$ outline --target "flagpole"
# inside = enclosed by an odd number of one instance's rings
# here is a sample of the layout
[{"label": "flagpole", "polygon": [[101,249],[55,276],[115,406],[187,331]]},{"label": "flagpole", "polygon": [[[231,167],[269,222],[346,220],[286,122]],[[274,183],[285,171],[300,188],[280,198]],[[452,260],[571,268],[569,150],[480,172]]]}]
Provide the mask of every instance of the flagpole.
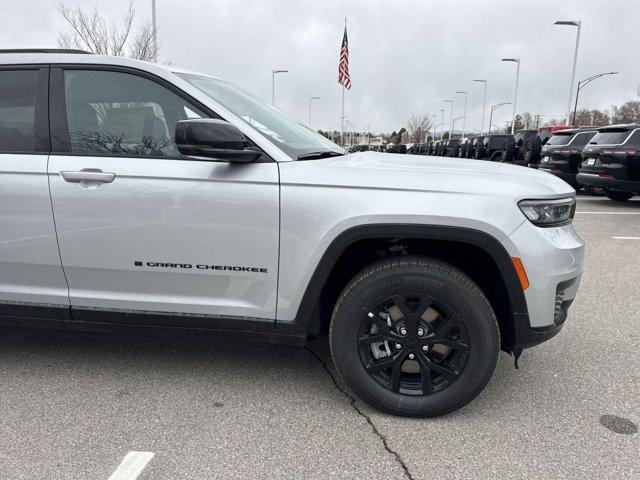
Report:
[{"label": "flagpole", "polygon": [[343,84],[342,87],[342,100],[341,121],[341,146],[344,147],[344,106],[345,92],[345,88]]},{"label": "flagpole", "polygon": [[[344,112],[345,91],[345,87],[343,82],[342,85],[342,98],[341,119],[341,146],[343,147],[345,146],[344,137],[344,117],[345,119]],[[346,32],[347,24],[347,19],[345,16],[345,30]]]}]

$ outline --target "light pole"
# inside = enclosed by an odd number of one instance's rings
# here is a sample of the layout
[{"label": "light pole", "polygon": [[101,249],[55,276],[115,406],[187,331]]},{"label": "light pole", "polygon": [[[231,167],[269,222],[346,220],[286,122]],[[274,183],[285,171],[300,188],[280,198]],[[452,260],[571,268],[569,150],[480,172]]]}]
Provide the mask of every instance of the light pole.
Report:
[{"label": "light pole", "polygon": [[514,134],[515,125],[516,109],[517,99],[518,83],[519,79],[520,59],[518,58],[504,58],[500,61],[507,62],[513,62],[517,63],[516,81],[515,86],[513,105],[513,112],[511,130],[511,134]]},{"label": "light pole", "polygon": [[437,117],[435,114],[433,116],[432,114],[433,128],[432,140],[435,141],[436,128],[436,124],[435,124]]},{"label": "light pole", "polygon": [[457,94],[464,94],[464,103],[463,116],[461,117],[463,120],[462,131],[461,138],[463,138],[465,133],[466,119],[467,100],[468,92],[466,91],[456,91]]},{"label": "light pole", "polygon": [[442,126],[442,132],[440,138],[442,138],[444,131],[444,113],[445,109],[439,109],[439,110],[441,114],[441,122],[439,126]]},{"label": "light pole", "polygon": [[275,106],[275,75],[281,73],[286,73],[289,71],[287,70],[282,70],[280,70],[276,69],[272,70],[272,105]]},{"label": "light pole", "polygon": [[311,126],[311,111],[312,101],[314,100],[318,100],[321,98],[317,96],[313,96],[309,98],[309,121],[308,123],[310,128]]},{"label": "light pole", "polygon": [[594,80],[601,77],[609,75],[614,75],[619,72],[605,72],[607,73],[602,73],[594,75],[578,82],[577,87],[575,102],[573,113],[573,122],[574,126],[576,122],[577,107],[579,94],[581,89],[589,83]]},{"label": "light pole", "polygon": [[158,51],[157,32],[156,9],[156,0],[152,0],[152,36],[153,60],[156,64],[158,60]]},{"label": "light pole", "polygon": [[491,132],[492,120],[493,112],[502,106],[507,105],[512,103],[510,102],[504,102],[494,105],[492,105],[490,111],[490,116],[488,133],[490,136]]},{"label": "light pole", "polygon": [[465,117],[463,116],[459,116],[461,117],[457,117],[453,119],[453,124],[455,125],[456,122],[460,120],[463,120],[463,125],[464,123],[464,121]]},{"label": "light pole", "polygon": [[484,132],[485,113],[486,107],[486,100],[487,84],[487,80],[483,79],[474,79],[473,82],[483,83],[484,85],[483,103],[482,116],[482,123],[480,133]]},{"label": "light pole", "polygon": [[453,138],[452,137],[453,127],[453,113],[454,101],[451,99],[445,99],[444,101],[445,103],[449,103],[451,104],[450,119],[450,126],[449,139]]},{"label": "light pole", "polygon": [[569,97],[566,120],[566,123],[569,124],[569,120],[571,109],[571,105],[573,97],[573,87],[575,79],[575,75],[576,69],[578,52],[582,21],[557,21],[553,24],[558,25],[573,26],[577,27],[577,31],[573,64],[572,73],[570,83]]}]

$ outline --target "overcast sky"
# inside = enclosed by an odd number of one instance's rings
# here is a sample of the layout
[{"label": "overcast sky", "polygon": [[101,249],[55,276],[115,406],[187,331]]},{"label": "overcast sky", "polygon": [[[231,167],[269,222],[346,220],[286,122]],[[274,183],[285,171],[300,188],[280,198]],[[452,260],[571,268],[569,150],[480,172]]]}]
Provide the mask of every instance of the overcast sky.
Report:
[{"label": "overcast sky", "polygon": [[[312,123],[315,128],[339,129],[341,88],[337,83],[337,69],[344,19],[348,17],[352,89],[346,93],[345,115],[360,128],[370,124],[372,132],[398,130],[413,112],[438,114],[446,97],[455,99],[454,116],[462,116],[463,95],[455,95],[455,90],[468,90],[467,128],[480,128],[482,87],[471,79],[484,78],[488,80],[487,104],[513,100],[516,65],[498,61],[503,57],[521,57],[518,111],[529,111],[544,118],[563,117],[567,107],[576,28],[553,26],[555,19],[583,20],[576,80],[605,71],[620,71],[618,75],[600,79],[586,87],[580,98],[580,107],[605,108],[639,97],[640,65],[637,54],[640,43],[640,0],[464,0],[179,0],[157,0],[162,60],[234,82],[265,100],[271,98],[271,70],[277,67],[291,71],[276,78],[276,105],[306,123],[310,96],[322,97],[313,104]],[[0,48],[57,47],[58,32],[65,27],[54,0],[4,0]],[[109,19],[117,20],[125,10],[129,0],[73,1],[67,5],[98,6]],[[134,0],[139,22],[149,21],[151,0]],[[511,115],[510,105],[497,111],[493,123],[502,126]]]}]

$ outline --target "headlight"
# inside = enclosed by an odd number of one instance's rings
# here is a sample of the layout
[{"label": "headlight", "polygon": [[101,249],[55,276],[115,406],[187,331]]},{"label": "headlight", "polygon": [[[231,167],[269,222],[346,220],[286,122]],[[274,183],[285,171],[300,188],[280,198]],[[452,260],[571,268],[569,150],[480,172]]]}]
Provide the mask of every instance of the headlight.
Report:
[{"label": "headlight", "polygon": [[575,214],[576,202],[574,197],[551,200],[522,200],[517,204],[526,217],[535,225],[541,227],[555,227],[570,224]]}]

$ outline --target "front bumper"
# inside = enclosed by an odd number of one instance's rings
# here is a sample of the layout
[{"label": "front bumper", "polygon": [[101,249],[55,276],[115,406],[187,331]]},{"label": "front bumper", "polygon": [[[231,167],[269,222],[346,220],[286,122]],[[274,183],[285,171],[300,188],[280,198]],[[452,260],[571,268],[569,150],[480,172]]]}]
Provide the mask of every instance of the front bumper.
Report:
[{"label": "front bumper", "polygon": [[511,256],[520,258],[525,268],[530,285],[524,293],[528,312],[515,312],[514,317],[514,351],[536,345],[556,335],[562,328],[567,317],[568,310],[576,295],[580,281],[584,262],[584,243],[571,225],[553,228],[540,228],[526,221],[505,240],[505,246]]}]

